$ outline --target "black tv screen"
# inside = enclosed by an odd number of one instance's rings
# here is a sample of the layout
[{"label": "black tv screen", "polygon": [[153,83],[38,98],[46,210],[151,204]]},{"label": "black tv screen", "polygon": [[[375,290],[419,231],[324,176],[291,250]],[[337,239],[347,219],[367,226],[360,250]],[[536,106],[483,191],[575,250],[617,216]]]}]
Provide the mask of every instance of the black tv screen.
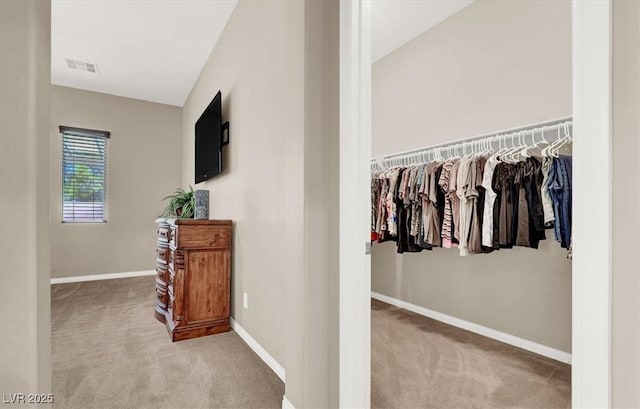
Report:
[{"label": "black tv screen", "polygon": [[195,184],[199,183],[221,173],[222,171],[222,112],[221,91],[218,92],[195,124]]}]

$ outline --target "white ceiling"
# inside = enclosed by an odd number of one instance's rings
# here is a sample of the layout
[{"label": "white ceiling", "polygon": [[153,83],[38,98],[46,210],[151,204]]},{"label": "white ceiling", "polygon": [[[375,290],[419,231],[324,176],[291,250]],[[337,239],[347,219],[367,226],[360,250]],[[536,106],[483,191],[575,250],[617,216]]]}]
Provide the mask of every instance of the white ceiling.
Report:
[{"label": "white ceiling", "polygon": [[[59,85],[178,106],[183,105],[218,39],[238,0],[52,0],[52,83]],[[371,0],[372,32],[372,56],[374,62],[411,40],[471,3],[474,0]],[[66,59],[97,64],[98,74],[68,67]]]},{"label": "white ceiling", "polygon": [[[53,84],[178,106],[183,105],[232,12],[238,0],[52,0],[52,28],[51,75]],[[97,64],[99,73],[68,68],[66,58]]]},{"label": "white ceiling", "polygon": [[375,62],[426,31],[470,4],[474,0],[371,0],[372,49],[372,61]]}]

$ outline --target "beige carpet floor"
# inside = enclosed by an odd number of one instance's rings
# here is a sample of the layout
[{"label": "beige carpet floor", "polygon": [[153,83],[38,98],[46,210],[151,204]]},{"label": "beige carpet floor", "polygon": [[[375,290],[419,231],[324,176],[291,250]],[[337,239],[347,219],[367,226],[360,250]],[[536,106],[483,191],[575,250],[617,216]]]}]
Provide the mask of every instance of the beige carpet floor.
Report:
[{"label": "beige carpet floor", "polygon": [[153,318],[155,288],[154,277],[135,278],[52,285],[52,352],[54,407],[60,409],[123,408],[185,409],[196,408],[281,408],[285,385],[234,332],[172,343],[163,325]]},{"label": "beige carpet floor", "polygon": [[[280,408],[284,389],[282,382],[234,332],[191,340],[171,343],[164,327],[153,318],[154,277],[136,278],[52,285],[52,339],[53,389],[56,409],[123,408],[185,409],[194,408]],[[445,409],[483,408],[570,408],[570,367],[566,365],[377,301],[372,301],[372,407],[378,409],[405,409],[422,408]]]},{"label": "beige carpet floor", "polygon": [[570,408],[570,366],[452,326],[389,305],[372,299],[372,407],[381,409],[400,408],[405,409],[422,408],[445,409],[485,408]]}]

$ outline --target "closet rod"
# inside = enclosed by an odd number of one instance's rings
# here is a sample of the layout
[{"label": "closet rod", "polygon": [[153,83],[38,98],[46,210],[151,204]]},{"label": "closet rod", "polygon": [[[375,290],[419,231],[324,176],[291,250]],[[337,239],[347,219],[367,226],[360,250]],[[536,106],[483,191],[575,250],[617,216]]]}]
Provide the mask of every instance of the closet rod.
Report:
[{"label": "closet rod", "polygon": [[[492,143],[509,138],[513,139],[519,136],[520,132],[528,133],[534,131],[540,131],[544,129],[545,138],[553,140],[557,137],[553,134],[547,135],[548,132],[556,131],[566,123],[571,124],[572,117],[568,116],[547,121],[526,125],[489,133],[478,135],[472,137],[410,150],[382,156],[382,162],[392,159],[400,159],[403,157],[409,157],[421,154],[425,154],[438,149],[457,147],[463,147],[474,142],[490,139]],[[377,161],[374,157],[372,163]]]}]

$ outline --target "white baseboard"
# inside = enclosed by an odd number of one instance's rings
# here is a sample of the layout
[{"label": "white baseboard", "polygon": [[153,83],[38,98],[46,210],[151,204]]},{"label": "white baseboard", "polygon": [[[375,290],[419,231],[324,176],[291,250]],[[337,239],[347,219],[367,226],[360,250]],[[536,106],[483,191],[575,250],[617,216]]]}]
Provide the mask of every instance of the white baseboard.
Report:
[{"label": "white baseboard", "polygon": [[155,275],[157,271],[153,270],[145,270],[143,271],[137,271],[117,273],[103,274],[90,275],[78,276],[67,277],[53,278],[50,279],[50,284],[57,284],[78,282],[91,281],[113,279],[136,277],[145,276]]},{"label": "white baseboard", "polygon": [[378,293],[372,292],[371,297],[378,300],[448,324],[454,326],[485,336],[552,359],[565,363],[571,364],[571,354],[509,334],[451,316],[423,307],[404,301]]},{"label": "white baseboard", "polygon": [[230,324],[233,329],[258,356],[265,362],[282,381],[284,384],[285,380],[285,370],[283,366],[270,354],[239,324],[232,318],[230,320]]},{"label": "white baseboard", "polygon": [[282,405],[282,409],[295,409],[295,408],[292,403],[288,400],[286,396],[283,396]]}]

